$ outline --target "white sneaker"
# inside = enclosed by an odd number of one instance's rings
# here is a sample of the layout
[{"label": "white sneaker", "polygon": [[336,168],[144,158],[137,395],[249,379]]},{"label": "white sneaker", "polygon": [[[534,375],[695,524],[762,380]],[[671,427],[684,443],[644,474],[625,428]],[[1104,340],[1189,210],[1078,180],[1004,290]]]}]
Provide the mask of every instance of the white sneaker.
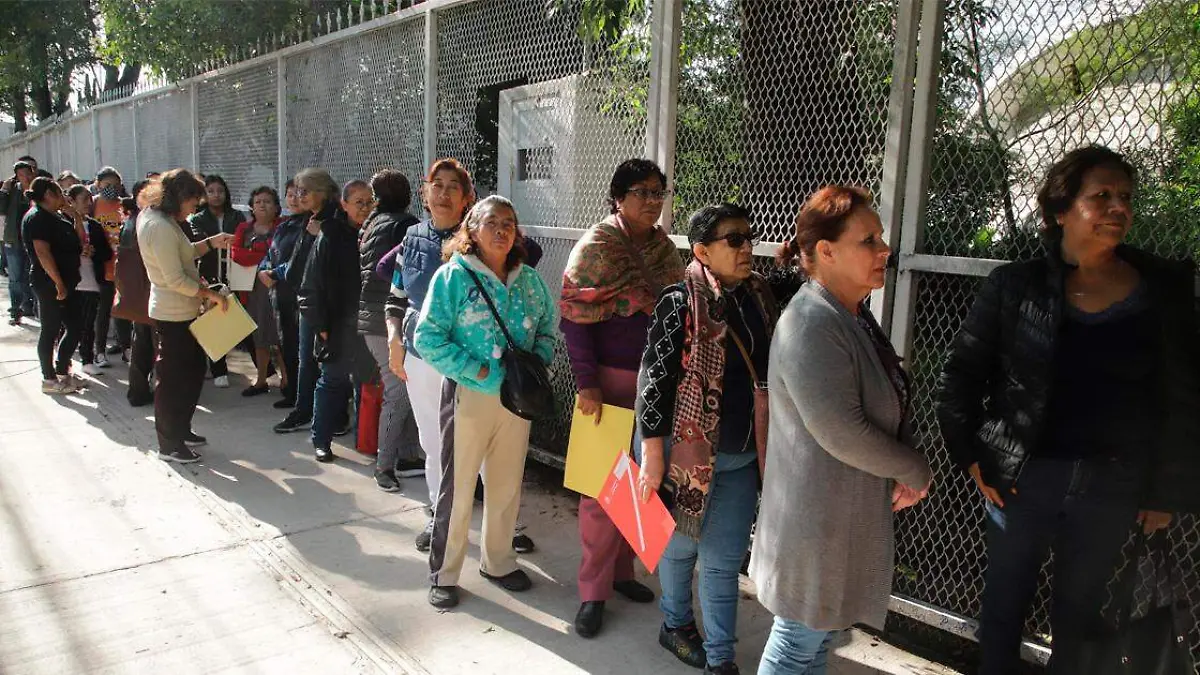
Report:
[{"label": "white sneaker", "polygon": [[99,375],[102,373],[101,366],[97,363],[85,363],[82,368],[83,372],[88,375]]},{"label": "white sneaker", "polygon": [[74,393],[77,391],[74,385],[66,381],[56,379],[54,380],[43,380],[42,387],[42,392],[46,394],[64,395]]},{"label": "white sneaker", "polygon": [[[111,364],[105,354],[101,351],[94,360],[94,365],[98,368],[107,368],[111,366]],[[85,373],[87,371],[85,366]]]},{"label": "white sneaker", "polygon": [[214,386],[218,388],[229,388],[230,385],[228,377],[223,375],[218,377],[214,378]]}]

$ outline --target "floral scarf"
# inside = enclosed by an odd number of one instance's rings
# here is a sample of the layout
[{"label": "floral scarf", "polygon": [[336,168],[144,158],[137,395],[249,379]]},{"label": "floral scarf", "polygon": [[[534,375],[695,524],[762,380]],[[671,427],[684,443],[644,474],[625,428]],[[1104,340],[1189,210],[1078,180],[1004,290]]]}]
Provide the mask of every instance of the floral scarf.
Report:
[{"label": "floral scarf", "polygon": [[618,214],[614,214],[589,229],[574,247],[564,270],[560,311],[563,318],[579,324],[595,324],[615,317],[626,317],[652,310],[662,289],[683,279],[684,266],[678,251],[665,232],[656,226],[649,241],[639,247],[635,246],[629,236],[627,227]]},{"label": "floral scarf", "polygon": [[[677,531],[696,540],[700,537],[704,514],[710,492],[719,435],[727,327],[724,308],[725,302],[720,284],[702,264],[694,260],[686,269],[684,283],[688,300],[688,310],[684,325],[685,334],[682,361],[683,373],[678,384],[670,451],[670,463],[664,489],[673,496],[673,513]],[[771,292],[764,279],[756,273],[746,280],[770,337],[778,318],[778,311]]]}]

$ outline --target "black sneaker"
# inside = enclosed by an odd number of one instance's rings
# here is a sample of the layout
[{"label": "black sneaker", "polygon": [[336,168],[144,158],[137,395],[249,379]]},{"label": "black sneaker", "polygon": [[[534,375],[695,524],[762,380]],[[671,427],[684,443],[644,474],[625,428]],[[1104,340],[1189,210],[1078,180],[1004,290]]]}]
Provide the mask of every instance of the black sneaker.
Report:
[{"label": "black sneaker", "polygon": [[199,447],[207,444],[207,439],[193,432],[189,432],[188,436],[184,438],[184,443],[189,447]]},{"label": "black sneaker", "polygon": [[514,534],[512,541],[512,547],[518,554],[525,554],[532,553],[536,548],[536,547],[532,539],[527,535],[523,533]]},{"label": "black sneaker", "polygon": [[284,398],[276,402],[272,405],[276,409],[290,409],[295,407],[295,399]]},{"label": "black sneaker", "polygon": [[664,623],[660,628],[659,641],[660,645],[685,664],[697,669],[704,668],[707,663],[706,651],[703,646],[703,641],[694,621],[686,625],[673,629],[668,629]]},{"label": "black sneaker", "polygon": [[400,477],[407,478],[419,477],[425,475],[425,464],[424,460],[409,459],[411,460],[400,460],[396,463],[395,474]]},{"label": "black sneaker", "polygon": [[428,553],[431,547],[431,542],[434,523],[432,519],[427,522],[423,531],[416,536],[415,543],[417,552]]},{"label": "black sneaker", "polygon": [[480,575],[489,581],[511,592],[521,592],[529,590],[532,586],[532,581],[524,571],[519,569],[502,576],[492,576],[480,569]]},{"label": "black sneaker", "polygon": [[283,421],[275,425],[273,428],[276,433],[286,433],[304,430],[310,428],[312,421],[311,415],[306,415],[299,411],[293,410]]},{"label": "black sneaker", "polygon": [[109,355],[114,355],[123,353],[123,347],[118,344],[114,344],[109,346],[105,349],[105,353]]},{"label": "black sneaker", "polygon": [[704,670],[705,675],[740,675],[740,671],[737,665],[733,661],[729,661],[713,666],[707,664]]},{"label": "black sneaker", "polygon": [[188,448],[184,447],[170,452],[165,452],[161,450],[158,455],[160,460],[185,464],[198,462],[201,458],[200,456]]},{"label": "black sneaker", "polygon": [[400,486],[394,472],[390,470],[379,471],[375,470],[374,477],[377,485],[382,491],[392,493],[400,491]]},{"label": "black sneaker", "polygon": [[346,435],[350,433],[354,428],[354,424],[352,420],[347,420],[344,424],[334,431],[333,435],[336,437],[341,437]]},{"label": "black sneaker", "polygon": [[447,609],[455,607],[459,604],[459,599],[458,588],[455,586],[432,586],[429,593],[428,600],[431,605],[440,609]]},{"label": "black sneaker", "polygon": [[315,448],[315,457],[318,462],[325,463],[331,463],[335,461],[336,456],[330,448],[319,448]]}]

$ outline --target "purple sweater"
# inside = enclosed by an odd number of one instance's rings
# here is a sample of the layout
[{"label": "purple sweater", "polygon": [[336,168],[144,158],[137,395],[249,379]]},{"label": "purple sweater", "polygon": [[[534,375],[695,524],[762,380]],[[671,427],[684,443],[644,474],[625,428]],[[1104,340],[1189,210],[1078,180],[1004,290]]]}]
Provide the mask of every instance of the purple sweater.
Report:
[{"label": "purple sweater", "polygon": [[639,369],[650,321],[649,314],[639,312],[631,317],[617,317],[595,324],[579,324],[563,318],[560,327],[565,339],[577,386],[581,389],[600,387],[597,372],[600,366],[632,371]]}]

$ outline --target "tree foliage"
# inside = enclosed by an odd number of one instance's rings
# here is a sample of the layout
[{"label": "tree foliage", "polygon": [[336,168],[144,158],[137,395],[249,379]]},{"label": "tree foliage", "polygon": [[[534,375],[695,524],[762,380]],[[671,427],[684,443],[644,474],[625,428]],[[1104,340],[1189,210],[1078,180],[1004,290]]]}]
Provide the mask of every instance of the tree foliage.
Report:
[{"label": "tree foliage", "polygon": [[7,0],[0,14],[0,109],[13,113],[19,131],[24,125],[27,102],[32,105],[33,112],[39,120],[65,112],[72,89],[72,77],[77,69],[93,60],[93,43],[95,35],[95,16],[90,0],[59,0],[53,3],[34,0]]}]

